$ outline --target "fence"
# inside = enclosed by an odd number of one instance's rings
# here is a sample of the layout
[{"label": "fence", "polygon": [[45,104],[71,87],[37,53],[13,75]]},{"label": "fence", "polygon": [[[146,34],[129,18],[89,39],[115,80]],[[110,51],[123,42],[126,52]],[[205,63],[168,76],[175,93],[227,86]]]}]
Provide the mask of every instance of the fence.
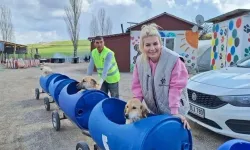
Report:
[{"label": "fence", "polygon": [[38,67],[40,63],[41,62],[37,59],[27,59],[25,60],[21,58],[20,59],[16,59],[10,58],[11,59],[6,59],[5,62],[6,62],[5,64],[5,68],[12,69],[28,68],[33,67]]}]

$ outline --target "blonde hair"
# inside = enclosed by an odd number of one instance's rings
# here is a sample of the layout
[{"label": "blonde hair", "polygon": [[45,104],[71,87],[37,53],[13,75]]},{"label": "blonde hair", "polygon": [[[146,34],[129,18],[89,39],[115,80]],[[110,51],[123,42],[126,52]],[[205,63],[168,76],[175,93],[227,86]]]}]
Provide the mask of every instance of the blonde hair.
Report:
[{"label": "blonde hair", "polygon": [[161,27],[154,23],[150,23],[152,24],[143,25],[141,28],[140,37],[139,48],[142,55],[144,59],[147,59],[146,55],[143,49],[144,47],[144,38],[151,36],[157,36],[161,45],[162,45],[162,42],[160,34],[158,30],[158,28],[162,28]]}]

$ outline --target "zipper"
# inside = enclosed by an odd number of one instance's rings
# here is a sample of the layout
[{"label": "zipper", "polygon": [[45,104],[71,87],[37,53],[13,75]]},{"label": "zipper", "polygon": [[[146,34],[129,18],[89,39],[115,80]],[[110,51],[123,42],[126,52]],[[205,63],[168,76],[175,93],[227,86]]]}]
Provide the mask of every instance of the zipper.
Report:
[{"label": "zipper", "polygon": [[151,75],[147,75],[147,79],[146,83],[147,87],[146,85],[147,92],[149,89],[148,81],[150,76]]},{"label": "zipper", "polygon": [[153,92],[153,99],[158,113],[159,113],[158,106],[158,105],[155,99],[156,94],[155,91],[154,81],[154,77],[152,78],[152,82],[153,88],[152,86]]}]

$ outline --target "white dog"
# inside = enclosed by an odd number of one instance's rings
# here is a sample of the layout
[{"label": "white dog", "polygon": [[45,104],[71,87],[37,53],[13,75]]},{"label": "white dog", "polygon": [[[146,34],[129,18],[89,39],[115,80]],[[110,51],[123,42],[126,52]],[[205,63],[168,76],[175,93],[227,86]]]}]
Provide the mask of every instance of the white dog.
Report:
[{"label": "white dog", "polygon": [[44,71],[43,72],[43,76],[46,76],[53,73],[52,69],[50,67],[46,66],[45,66],[44,62],[40,67],[40,70]]}]

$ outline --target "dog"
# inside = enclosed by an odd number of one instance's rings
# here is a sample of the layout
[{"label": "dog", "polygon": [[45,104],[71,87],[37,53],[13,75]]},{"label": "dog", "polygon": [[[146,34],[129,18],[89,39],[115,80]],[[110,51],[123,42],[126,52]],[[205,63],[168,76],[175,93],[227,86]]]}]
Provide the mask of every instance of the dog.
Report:
[{"label": "dog", "polygon": [[128,100],[125,106],[124,113],[126,121],[126,125],[127,124],[133,123],[142,119],[142,118],[146,118],[149,112],[147,109],[142,103],[139,99],[133,98],[129,100]]},{"label": "dog", "polygon": [[52,69],[50,67],[46,66],[45,65],[44,63],[40,65],[40,70],[44,71],[43,72],[43,76],[46,76],[53,73]]},{"label": "dog", "polygon": [[96,79],[91,76],[87,76],[83,78],[81,82],[80,82],[76,85],[78,90],[87,89],[95,89],[99,90],[100,88],[100,84],[99,86],[98,82],[95,80]]}]

